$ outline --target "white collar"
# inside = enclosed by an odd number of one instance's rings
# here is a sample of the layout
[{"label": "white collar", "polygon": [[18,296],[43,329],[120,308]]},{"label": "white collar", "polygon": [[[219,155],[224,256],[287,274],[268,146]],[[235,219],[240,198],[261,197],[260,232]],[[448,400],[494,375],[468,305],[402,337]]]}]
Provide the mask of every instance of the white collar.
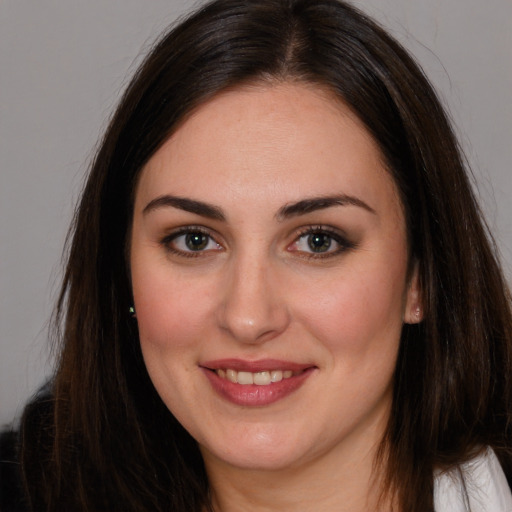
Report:
[{"label": "white collar", "polygon": [[438,472],[435,476],[434,485],[434,504],[435,512],[512,512],[512,494],[502,469],[492,449],[488,448],[485,452],[457,468],[443,473]]}]

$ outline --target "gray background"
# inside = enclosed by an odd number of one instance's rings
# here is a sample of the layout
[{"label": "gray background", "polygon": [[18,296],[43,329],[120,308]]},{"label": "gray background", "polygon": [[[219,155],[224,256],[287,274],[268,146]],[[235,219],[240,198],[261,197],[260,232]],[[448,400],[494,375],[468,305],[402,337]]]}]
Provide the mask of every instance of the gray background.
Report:
[{"label": "gray background", "polygon": [[[197,3],[182,0],[0,0],[0,403],[0,426],[18,416],[25,401],[50,372],[51,364],[47,328],[61,273],[61,253],[67,229],[95,144],[125,84],[144,53],[161,30]],[[475,184],[488,220],[498,242],[509,281],[512,269],[512,0],[354,0],[356,4],[378,19],[416,56],[437,88],[452,117],[475,174]]]}]

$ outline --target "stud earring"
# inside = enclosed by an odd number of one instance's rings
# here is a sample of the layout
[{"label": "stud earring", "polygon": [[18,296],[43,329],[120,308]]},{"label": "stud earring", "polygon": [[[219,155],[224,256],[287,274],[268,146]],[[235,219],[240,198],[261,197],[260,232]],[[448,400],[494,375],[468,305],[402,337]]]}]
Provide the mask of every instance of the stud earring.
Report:
[{"label": "stud earring", "polygon": [[129,309],[129,315],[133,318],[137,317],[136,316],[136,314],[134,306],[130,306]]}]

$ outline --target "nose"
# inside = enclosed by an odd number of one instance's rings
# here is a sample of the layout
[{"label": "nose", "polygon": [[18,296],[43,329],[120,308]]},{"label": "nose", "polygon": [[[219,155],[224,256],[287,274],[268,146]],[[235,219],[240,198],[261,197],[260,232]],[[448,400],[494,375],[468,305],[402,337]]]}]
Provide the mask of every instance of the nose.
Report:
[{"label": "nose", "polygon": [[219,307],[218,316],[219,327],[239,342],[248,343],[260,343],[273,339],[285,331],[291,320],[279,277],[276,271],[266,260],[260,259],[247,255],[232,262],[223,282],[222,299]]}]

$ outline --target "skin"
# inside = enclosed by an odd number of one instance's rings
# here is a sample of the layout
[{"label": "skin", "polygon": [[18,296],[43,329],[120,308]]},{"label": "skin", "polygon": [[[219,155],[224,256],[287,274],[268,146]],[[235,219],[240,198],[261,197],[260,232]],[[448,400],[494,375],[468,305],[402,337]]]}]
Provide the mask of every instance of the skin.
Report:
[{"label": "skin", "polygon": [[[357,117],[329,92],[307,85],[283,83],[247,86],[225,92],[199,107],[153,156],[142,171],[136,191],[130,258],[134,298],[142,349],[148,372],[163,401],[199,444],[206,465],[216,510],[287,511],[363,511],[375,506],[380,480],[372,471],[374,458],[389,416],[392,380],[402,325],[419,321],[417,276],[409,267],[404,215],[393,180],[386,169],[378,147]],[[202,362],[234,357],[246,361],[277,359],[307,365],[313,368],[302,387],[270,405],[251,407],[238,406],[219,395],[205,376]],[[153,201],[166,194],[214,205],[226,217],[222,220]],[[282,208],[305,199],[335,195],[351,196],[351,201],[283,217]],[[199,228],[208,235],[204,249],[191,251],[180,228],[196,234]],[[312,228],[329,247],[322,253],[312,252],[308,230]]]}]

